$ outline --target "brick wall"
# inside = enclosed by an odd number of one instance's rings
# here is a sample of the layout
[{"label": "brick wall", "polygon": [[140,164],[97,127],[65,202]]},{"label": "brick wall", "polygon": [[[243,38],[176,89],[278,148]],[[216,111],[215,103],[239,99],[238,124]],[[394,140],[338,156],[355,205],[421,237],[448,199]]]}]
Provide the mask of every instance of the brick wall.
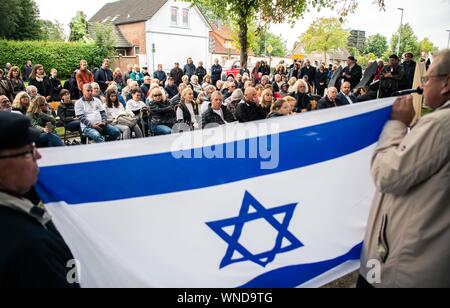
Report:
[{"label": "brick wall", "polygon": [[119,25],[118,26],[118,27],[124,36],[130,43],[134,45],[139,46],[140,50],[140,54],[146,54],[146,29],[145,22],[139,22],[135,23]]}]

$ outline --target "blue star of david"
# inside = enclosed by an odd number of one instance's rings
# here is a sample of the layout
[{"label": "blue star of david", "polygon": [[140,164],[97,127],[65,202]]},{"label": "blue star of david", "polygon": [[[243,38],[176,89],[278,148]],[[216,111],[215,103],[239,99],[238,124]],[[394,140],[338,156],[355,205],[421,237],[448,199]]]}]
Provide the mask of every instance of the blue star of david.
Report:
[{"label": "blue star of david", "polygon": [[[277,255],[300,248],[304,246],[288,229],[291,220],[297,204],[290,204],[271,209],[267,209],[248,192],[246,191],[240,212],[238,217],[231,218],[207,223],[210,228],[229,245],[225,255],[220,265],[220,269],[235,263],[249,261],[251,261],[263,267],[274,261]],[[253,254],[238,242],[244,226],[247,222],[262,219],[267,221],[278,233],[277,237],[272,250],[257,254]],[[286,214],[281,224],[274,216],[282,213]],[[235,227],[232,235],[230,235],[223,229],[231,226]],[[241,254],[241,258],[232,259],[235,251]],[[291,244],[282,248],[284,238]],[[250,212],[250,206],[252,206],[257,212]]]}]

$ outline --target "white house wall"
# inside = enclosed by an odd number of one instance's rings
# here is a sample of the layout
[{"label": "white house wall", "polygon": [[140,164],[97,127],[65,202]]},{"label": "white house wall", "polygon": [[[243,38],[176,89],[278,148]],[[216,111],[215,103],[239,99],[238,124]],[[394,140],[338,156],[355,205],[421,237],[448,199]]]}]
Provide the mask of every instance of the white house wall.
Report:
[{"label": "white house wall", "polygon": [[[169,71],[173,66],[174,62],[179,62],[182,69],[186,61],[189,56],[194,60],[195,66],[199,61],[203,61],[205,69],[211,67],[212,56],[209,52],[209,26],[196,8],[190,8],[190,4],[185,2],[168,1],[146,24],[147,60],[149,69],[152,70],[159,64],[163,65],[164,70]],[[184,8],[189,9],[189,28],[182,28],[182,11]],[[171,7],[178,7],[178,26],[171,25]],[[153,53],[152,48],[155,43],[155,53]]]}]

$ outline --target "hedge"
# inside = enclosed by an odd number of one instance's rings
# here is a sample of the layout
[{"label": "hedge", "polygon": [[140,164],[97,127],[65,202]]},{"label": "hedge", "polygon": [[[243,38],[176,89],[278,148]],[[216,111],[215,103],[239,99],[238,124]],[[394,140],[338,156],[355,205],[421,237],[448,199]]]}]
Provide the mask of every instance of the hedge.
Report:
[{"label": "hedge", "polygon": [[31,60],[33,64],[42,64],[48,76],[51,68],[56,68],[60,78],[68,78],[74,70],[79,67],[79,63],[81,59],[87,60],[91,68],[95,66],[100,66],[102,60],[105,56],[97,46],[93,43],[67,42],[39,41],[16,41],[0,40],[0,66],[3,68],[6,63],[10,63],[14,66],[19,66],[22,70],[27,60]]}]

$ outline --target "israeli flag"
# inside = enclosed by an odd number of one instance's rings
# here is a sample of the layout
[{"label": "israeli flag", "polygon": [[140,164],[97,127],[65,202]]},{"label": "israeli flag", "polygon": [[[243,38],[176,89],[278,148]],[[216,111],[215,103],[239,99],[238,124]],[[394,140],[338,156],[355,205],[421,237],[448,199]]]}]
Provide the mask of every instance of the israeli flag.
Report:
[{"label": "israeli flag", "polygon": [[252,287],[263,288],[292,287],[319,287],[359,268],[359,260],[365,228],[374,188],[370,173],[370,160],[376,143],[391,112],[393,98],[246,124],[233,124],[206,130],[166,136],[68,148],[53,148],[42,150],[41,170],[38,191],[54,221],[79,263],[80,280],[82,287],[164,287],[221,288]]}]

